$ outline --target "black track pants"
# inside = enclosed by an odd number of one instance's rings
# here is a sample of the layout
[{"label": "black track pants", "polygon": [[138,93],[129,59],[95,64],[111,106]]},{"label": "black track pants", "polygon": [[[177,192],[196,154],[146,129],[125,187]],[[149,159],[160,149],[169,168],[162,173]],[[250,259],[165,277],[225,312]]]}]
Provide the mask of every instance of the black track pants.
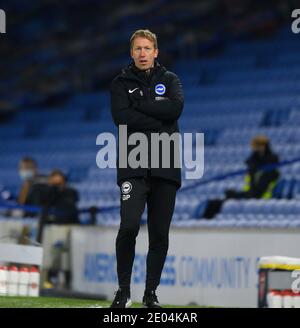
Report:
[{"label": "black track pants", "polygon": [[146,263],[146,289],[150,289],[155,290],[159,284],[161,275],[168,249],[169,241],[169,229],[174,210],[177,186],[173,182],[163,179],[150,176],[146,178],[141,177],[124,180],[121,187],[121,210],[120,208],[121,222],[116,241],[117,272],[118,276],[119,286],[125,288],[129,288],[130,284],[133,262],[134,262],[136,238],[139,231],[141,218],[146,204],[148,213],[147,220],[149,239],[149,246]]}]

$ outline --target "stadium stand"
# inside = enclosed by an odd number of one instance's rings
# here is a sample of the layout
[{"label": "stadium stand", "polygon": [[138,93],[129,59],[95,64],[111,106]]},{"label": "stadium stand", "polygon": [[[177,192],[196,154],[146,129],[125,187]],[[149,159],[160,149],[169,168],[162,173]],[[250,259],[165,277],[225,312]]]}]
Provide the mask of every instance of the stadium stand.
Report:
[{"label": "stadium stand", "polygon": [[[203,132],[205,136],[205,167],[204,176],[194,188],[184,189],[192,183],[184,179],[182,190],[178,195],[173,224],[178,226],[229,227],[300,227],[299,205],[297,201],[300,197],[299,125],[300,121],[300,77],[299,40],[284,27],[271,37],[262,40],[229,42],[222,54],[209,59],[204,58],[180,59],[175,62],[174,69],[182,80],[185,94],[185,104],[184,113],[180,122],[181,132]],[[114,169],[99,169],[96,165],[96,155],[99,148],[96,144],[96,136],[102,132],[117,133],[110,116],[108,92],[96,90],[100,84],[108,80],[108,73],[117,72],[120,66],[128,62],[127,56],[119,57],[120,53],[126,54],[128,45],[123,43],[132,27],[130,23],[134,9],[121,17],[121,8],[110,21],[99,21],[98,29],[110,27],[113,31],[104,38],[96,38],[87,25],[85,30],[75,34],[73,41],[64,47],[63,40],[71,35],[63,33],[77,22],[71,21],[67,27],[58,23],[51,25],[52,11],[46,13],[49,20],[33,21],[24,28],[21,41],[26,43],[26,36],[36,40],[37,48],[24,50],[8,62],[5,72],[12,68],[23,73],[18,80],[9,77],[4,73],[1,83],[1,94],[13,86],[14,90],[5,97],[16,106],[26,107],[10,120],[0,125],[0,183],[3,189],[16,196],[20,183],[17,173],[17,163],[22,156],[29,155],[36,159],[44,173],[55,167],[61,168],[69,177],[71,183],[80,193],[79,208],[83,210],[93,206],[114,208],[97,213],[97,224],[119,225],[119,191],[116,185],[116,173]],[[243,184],[243,174],[200,184],[201,181],[245,169],[244,160],[249,152],[249,142],[256,134],[263,134],[269,137],[281,161],[296,160],[291,164],[280,167],[281,178],[275,189],[271,200],[228,200],[215,220],[208,221],[201,218],[201,210],[206,200],[224,196],[224,190],[228,188],[240,189]],[[40,28],[53,30],[57,36],[62,35],[61,44],[51,43],[51,35],[42,42],[39,37]],[[85,76],[78,82],[78,74],[72,75],[72,69],[78,64],[84,70],[93,72],[93,77],[89,82]],[[146,1],[144,7],[147,16],[157,5],[167,6],[169,1]],[[110,0],[110,5],[98,4],[98,9],[109,11],[114,2]],[[171,41],[164,46],[171,52],[179,44]],[[23,4],[29,10],[39,10],[39,5]],[[158,23],[166,22],[162,9],[161,16],[157,16]],[[87,88],[88,92],[79,92],[77,83]],[[162,44],[168,37],[167,31],[162,37]],[[86,213],[81,215],[82,223],[86,222]],[[115,28],[122,29],[122,33],[115,34]],[[134,18],[136,24],[143,15]],[[177,1],[173,2],[178,14]],[[79,10],[73,3],[74,12]],[[106,55],[101,52],[104,47]],[[89,0],[89,4],[97,2]]]}]

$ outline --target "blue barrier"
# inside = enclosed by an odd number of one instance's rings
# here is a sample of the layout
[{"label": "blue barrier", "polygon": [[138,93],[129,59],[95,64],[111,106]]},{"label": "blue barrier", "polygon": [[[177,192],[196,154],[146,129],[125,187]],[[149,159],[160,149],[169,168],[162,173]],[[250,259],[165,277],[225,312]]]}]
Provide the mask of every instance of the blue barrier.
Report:
[{"label": "blue barrier", "polygon": [[[201,185],[207,184],[216,181],[224,180],[230,177],[242,175],[245,175],[248,171],[247,169],[243,169],[224,174],[215,176],[211,178],[202,180],[194,184],[189,186],[183,187],[178,191],[182,192],[191,189],[196,188]],[[260,166],[259,169],[264,171],[268,171],[284,166],[293,164],[297,162],[300,162],[300,158],[295,158],[297,159],[282,161],[278,163]]]}]

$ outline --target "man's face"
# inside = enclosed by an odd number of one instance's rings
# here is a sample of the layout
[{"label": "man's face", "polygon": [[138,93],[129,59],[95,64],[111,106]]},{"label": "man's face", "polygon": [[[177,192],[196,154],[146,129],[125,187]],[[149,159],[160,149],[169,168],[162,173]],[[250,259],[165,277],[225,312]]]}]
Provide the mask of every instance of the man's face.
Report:
[{"label": "man's face", "polygon": [[60,175],[56,174],[57,175],[53,175],[49,177],[48,182],[50,186],[55,186],[64,188],[63,187],[65,186],[65,182],[64,178]]},{"label": "man's face", "polygon": [[266,146],[264,145],[253,145],[252,148],[253,151],[259,153],[260,155],[264,155],[264,154],[266,150]]},{"label": "man's face", "polygon": [[29,180],[35,177],[37,173],[37,169],[34,163],[26,161],[21,161],[19,165],[19,173],[20,177],[24,180]]},{"label": "man's face", "polygon": [[154,61],[156,57],[157,59],[158,53],[158,49],[154,49],[154,44],[149,40],[145,38],[141,37],[138,37],[134,39],[133,46],[131,50],[131,56],[135,63],[136,67],[142,70],[146,70],[154,66]]}]

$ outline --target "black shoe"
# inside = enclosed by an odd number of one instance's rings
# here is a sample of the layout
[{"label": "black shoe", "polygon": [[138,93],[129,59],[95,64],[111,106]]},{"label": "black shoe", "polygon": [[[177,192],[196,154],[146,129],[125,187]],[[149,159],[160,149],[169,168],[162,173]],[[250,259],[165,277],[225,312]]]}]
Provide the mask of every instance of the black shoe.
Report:
[{"label": "black shoe", "polygon": [[143,299],[143,307],[148,308],[162,308],[159,303],[157,297],[155,293],[156,292],[152,290],[150,293],[145,293]]},{"label": "black shoe", "polygon": [[122,289],[118,289],[115,293],[115,297],[110,307],[111,308],[129,308],[132,304],[132,302],[129,295],[121,290]]}]

